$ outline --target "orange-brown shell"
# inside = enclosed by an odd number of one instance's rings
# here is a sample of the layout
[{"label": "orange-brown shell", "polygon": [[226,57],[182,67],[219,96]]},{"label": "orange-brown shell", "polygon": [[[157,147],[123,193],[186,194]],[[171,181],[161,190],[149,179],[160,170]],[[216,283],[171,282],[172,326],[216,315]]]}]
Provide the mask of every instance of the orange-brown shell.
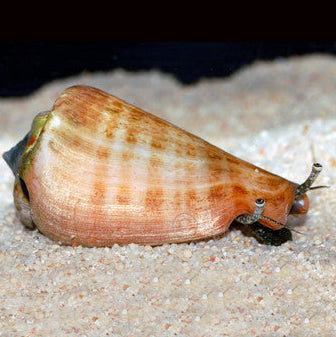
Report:
[{"label": "orange-brown shell", "polygon": [[[226,230],[238,215],[253,213],[256,198],[265,199],[264,215],[282,223],[286,223],[288,214],[293,203],[295,190],[298,185],[237,158],[197,137],[169,123],[100,90],[83,86],[76,86],[65,90],[55,103],[38,136],[32,135],[29,141],[30,151],[25,163],[21,163],[19,173],[28,188],[32,220],[41,232],[52,239],[68,244],[75,244],[87,246],[110,246],[116,243],[160,244],[195,240],[220,234]],[[280,229],[278,225],[266,220],[259,221],[274,229]]]}]

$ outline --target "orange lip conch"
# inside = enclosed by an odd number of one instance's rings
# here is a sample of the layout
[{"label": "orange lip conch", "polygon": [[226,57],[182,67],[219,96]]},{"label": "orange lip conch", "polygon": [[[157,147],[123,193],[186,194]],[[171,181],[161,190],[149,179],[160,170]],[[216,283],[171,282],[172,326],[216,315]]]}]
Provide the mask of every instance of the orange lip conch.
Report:
[{"label": "orange lip conch", "polygon": [[254,231],[261,240],[269,244],[279,245],[292,237],[286,225],[288,214],[305,214],[308,210],[308,199],[306,195],[322,168],[320,164],[315,163],[307,180],[300,185],[275,175],[238,158],[171,124],[115,97],[92,87],[74,86],[64,91],[56,101],[51,111],[37,115],[27,136],[3,156],[15,174],[14,202],[21,221],[25,226],[32,229],[36,226],[40,232],[52,239],[68,245],[99,246],[133,243],[154,245],[198,240],[218,235],[226,231],[234,220],[252,226],[259,225]]}]

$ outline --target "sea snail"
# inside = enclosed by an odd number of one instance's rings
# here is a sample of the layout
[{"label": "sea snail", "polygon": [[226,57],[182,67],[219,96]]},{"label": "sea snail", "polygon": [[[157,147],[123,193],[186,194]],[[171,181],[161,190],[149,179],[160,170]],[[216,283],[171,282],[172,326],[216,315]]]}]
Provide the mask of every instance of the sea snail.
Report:
[{"label": "sea snail", "polygon": [[116,243],[121,244],[133,243],[153,245],[192,241],[216,236],[226,231],[234,220],[252,226],[256,235],[267,244],[279,245],[291,238],[291,233],[286,224],[288,214],[307,214],[309,203],[306,194],[323,167],[319,164],[314,164],[308,179],[300,185],[268,172],[236,157],[179,128],[120,99],[92,87],[74,86],[65,90],[56,101],[51,111],[38,114],[33,121],[30,132],[15,146],[2,156],[15,174],[14,201],[21,222],[30,229],[37,227],[40,232],[52,239],[68,245],[97,246],[111,246]]}]

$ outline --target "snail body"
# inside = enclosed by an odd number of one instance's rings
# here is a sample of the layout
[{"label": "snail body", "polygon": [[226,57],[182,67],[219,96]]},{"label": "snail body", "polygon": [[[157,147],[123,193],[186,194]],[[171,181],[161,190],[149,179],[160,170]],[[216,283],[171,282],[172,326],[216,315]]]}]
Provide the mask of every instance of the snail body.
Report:
[{"label": "snail body", "polygon": [[238,158],[179,128],[120,99],[94,88],[82,86],[75,86],[65,90],[56,101],[51,111],[37,115],[32,124],[32,128],[25,138],[3,156],[15,174],[14,202],[22,223],[29,228],[36,227],[49,238],[69,245],[98,246],[110,246],[116,243],[158,244],[199,240],[223,233],[235,219],[248,224],[257,222],[275,232],[283,228],[287,221],[288,214],[297,213],[302,214],[308,212],[308,200],[306,193],[320,170],[317,163],[309,181],[299,185],[264,170]]}]

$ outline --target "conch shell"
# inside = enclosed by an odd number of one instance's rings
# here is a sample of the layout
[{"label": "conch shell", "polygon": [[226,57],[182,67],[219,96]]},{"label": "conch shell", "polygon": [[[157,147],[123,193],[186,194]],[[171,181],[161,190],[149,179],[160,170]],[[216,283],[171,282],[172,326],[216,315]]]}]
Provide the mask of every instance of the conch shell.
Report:
[{"label": "conch shell", "polygon": [[306,194],[321,168],[320,164],[315,164],[309,179],[301,185],[289,181],[246,162],[169,123],[102,91],[91,87],[75,86],[64,91],[56,101],[51,111],[37,115],[33,122],[31,130],[24,139],[3,156],[15,174],[14,202],[22,223],[29,228],[37,227],[45,236],[67,245],[100,246],[110,246],[116,243],[120,244],[135,243],[152,245],[203,239],[223,233],[235,219],[243,223],[251,224],[257,221],[270,229],[270,233],[277,232],[286,225],[288,213],[306,213],[308,209],[308,199]]}]

